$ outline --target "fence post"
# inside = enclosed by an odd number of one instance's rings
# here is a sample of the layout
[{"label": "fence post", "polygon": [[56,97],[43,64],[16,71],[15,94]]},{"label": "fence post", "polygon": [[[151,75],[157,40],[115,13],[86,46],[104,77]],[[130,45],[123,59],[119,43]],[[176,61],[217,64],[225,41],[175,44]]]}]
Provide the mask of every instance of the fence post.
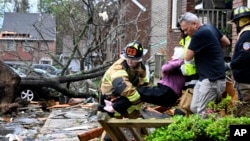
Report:
[{"label": "fence post", "polygon": [[155,54],[155,76],[156,78],[160,78],[161,76],[161,68],[163,64],[167,62],[167,55],[157,54]]}]

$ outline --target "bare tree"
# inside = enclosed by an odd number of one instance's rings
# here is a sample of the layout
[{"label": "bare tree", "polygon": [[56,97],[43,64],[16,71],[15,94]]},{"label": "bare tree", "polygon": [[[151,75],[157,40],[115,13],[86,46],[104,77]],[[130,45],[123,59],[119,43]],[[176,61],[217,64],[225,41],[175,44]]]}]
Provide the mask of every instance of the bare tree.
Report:
[{"label": "bare tree", "polygon": [[[92,0],[73,1],[55,0],[48,3],[42,3],[41,10],[52,14],[56,17],[57,29],[57,54],[63,54],[69,58],[64,63],[58,59],[56,55],[52,54],[46,49],[40,50],[49,55],[53,58],[55,62],[63,68],[62,76],[54,78],[35,78],[29,77],[21,79],[20,85],[37,85],[43,87],[50,87],[65,95],[72,97],[80,97],[85,94],[70,89],[70,83],[72,83],[88,79],[101,79],[105,71],[119,56],[121,49],[125,46],[126,42],[124,41],[125,27],[129,25],[133,25],[136,27],[134,32],[131,35],[131,39],[138,39],[139,35],[138,32],[150,33],[150,28],[145,29],[143,31],[137,27],[137,24],[140,20],[141,12],[134,18],[127,22],[125,22],[124,16],[127,8],[121,1],[113,0],[109,0],[97,2]],[[73,75],[66,75],[71,61],[76,58],[80,61],[81,71]],[[36,29],[39,33],[39,28]],[[143,40],[148,41],[148,38]],[[147,16],[144,20],[147,20]]]},{"label": "bare tree", "polygon": [[29,4],[28,0],[14,0],[14,8],[15,6],[14,10],[17,12],[24,13],[26,13],[29,8]]}]

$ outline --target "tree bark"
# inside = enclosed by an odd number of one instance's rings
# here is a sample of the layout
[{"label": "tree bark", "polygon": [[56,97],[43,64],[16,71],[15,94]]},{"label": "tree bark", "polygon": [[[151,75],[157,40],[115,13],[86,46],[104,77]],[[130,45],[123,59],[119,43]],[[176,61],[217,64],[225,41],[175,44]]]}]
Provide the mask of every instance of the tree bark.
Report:
[{"label": "tree bark", "polygon": [[12,103],[16,95],[16,87],[19,85],[20,81],[21,78],[10,68],[7,66],[1,61],[0,62],[0,94],[0,105],[3,104]]}]

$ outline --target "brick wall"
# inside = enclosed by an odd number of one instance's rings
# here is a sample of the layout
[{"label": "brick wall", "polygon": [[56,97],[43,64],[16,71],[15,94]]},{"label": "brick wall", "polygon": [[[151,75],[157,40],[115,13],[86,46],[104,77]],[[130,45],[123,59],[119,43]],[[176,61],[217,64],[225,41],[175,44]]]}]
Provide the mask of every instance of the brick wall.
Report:
[{"label": "brick wall", "polygon": [[168,19],[167,19],[169,14],[167,12],[167,8],[169,4],[169,2],[165,0],[159,0],[155,1],[152,1],[152,5],[151,16],[152,17],[151,22],[152,31],[151,32],[151,39],[150,37],[151,43],[150,42],[151,47],[151,56],[162,52],[166,50],[167,37],[167,33]]},{"label": "brick wall", "polygon": [[[48,53],[45,53],[44,50],[48,50],[46,51],[55,54],[56,52],[56,46],[54,41],[49,41],[46,43],[37,41],[31,42],[30,43],[30,47],[31,45],[33,49],[34,47],[34,52],[27,52],[23,47],[23,42],[25,42],[21,40],[17,40],[15,41],[16,47],[15,51],[5,51],[5,46],[7,45],[7,41],[3,41],[3,39],[0,44],[1,49],[0,56],[0,60],[7,61],[27,61],[31,62],[38,63],[41,58],[44,57],[49,57]],[[41,51],[42,50],[44,51]]]}]

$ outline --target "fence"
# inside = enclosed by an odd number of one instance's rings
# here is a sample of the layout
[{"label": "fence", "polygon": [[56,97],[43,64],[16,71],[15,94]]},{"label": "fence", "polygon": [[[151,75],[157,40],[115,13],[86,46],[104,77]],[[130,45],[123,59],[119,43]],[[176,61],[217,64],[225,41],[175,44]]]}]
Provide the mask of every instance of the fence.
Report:
[{"label": "fence", "polygon": [[166,61],[167,55],[157,54],[155,54],[155,78],[160,78],[161,76],[161,67]]}]

